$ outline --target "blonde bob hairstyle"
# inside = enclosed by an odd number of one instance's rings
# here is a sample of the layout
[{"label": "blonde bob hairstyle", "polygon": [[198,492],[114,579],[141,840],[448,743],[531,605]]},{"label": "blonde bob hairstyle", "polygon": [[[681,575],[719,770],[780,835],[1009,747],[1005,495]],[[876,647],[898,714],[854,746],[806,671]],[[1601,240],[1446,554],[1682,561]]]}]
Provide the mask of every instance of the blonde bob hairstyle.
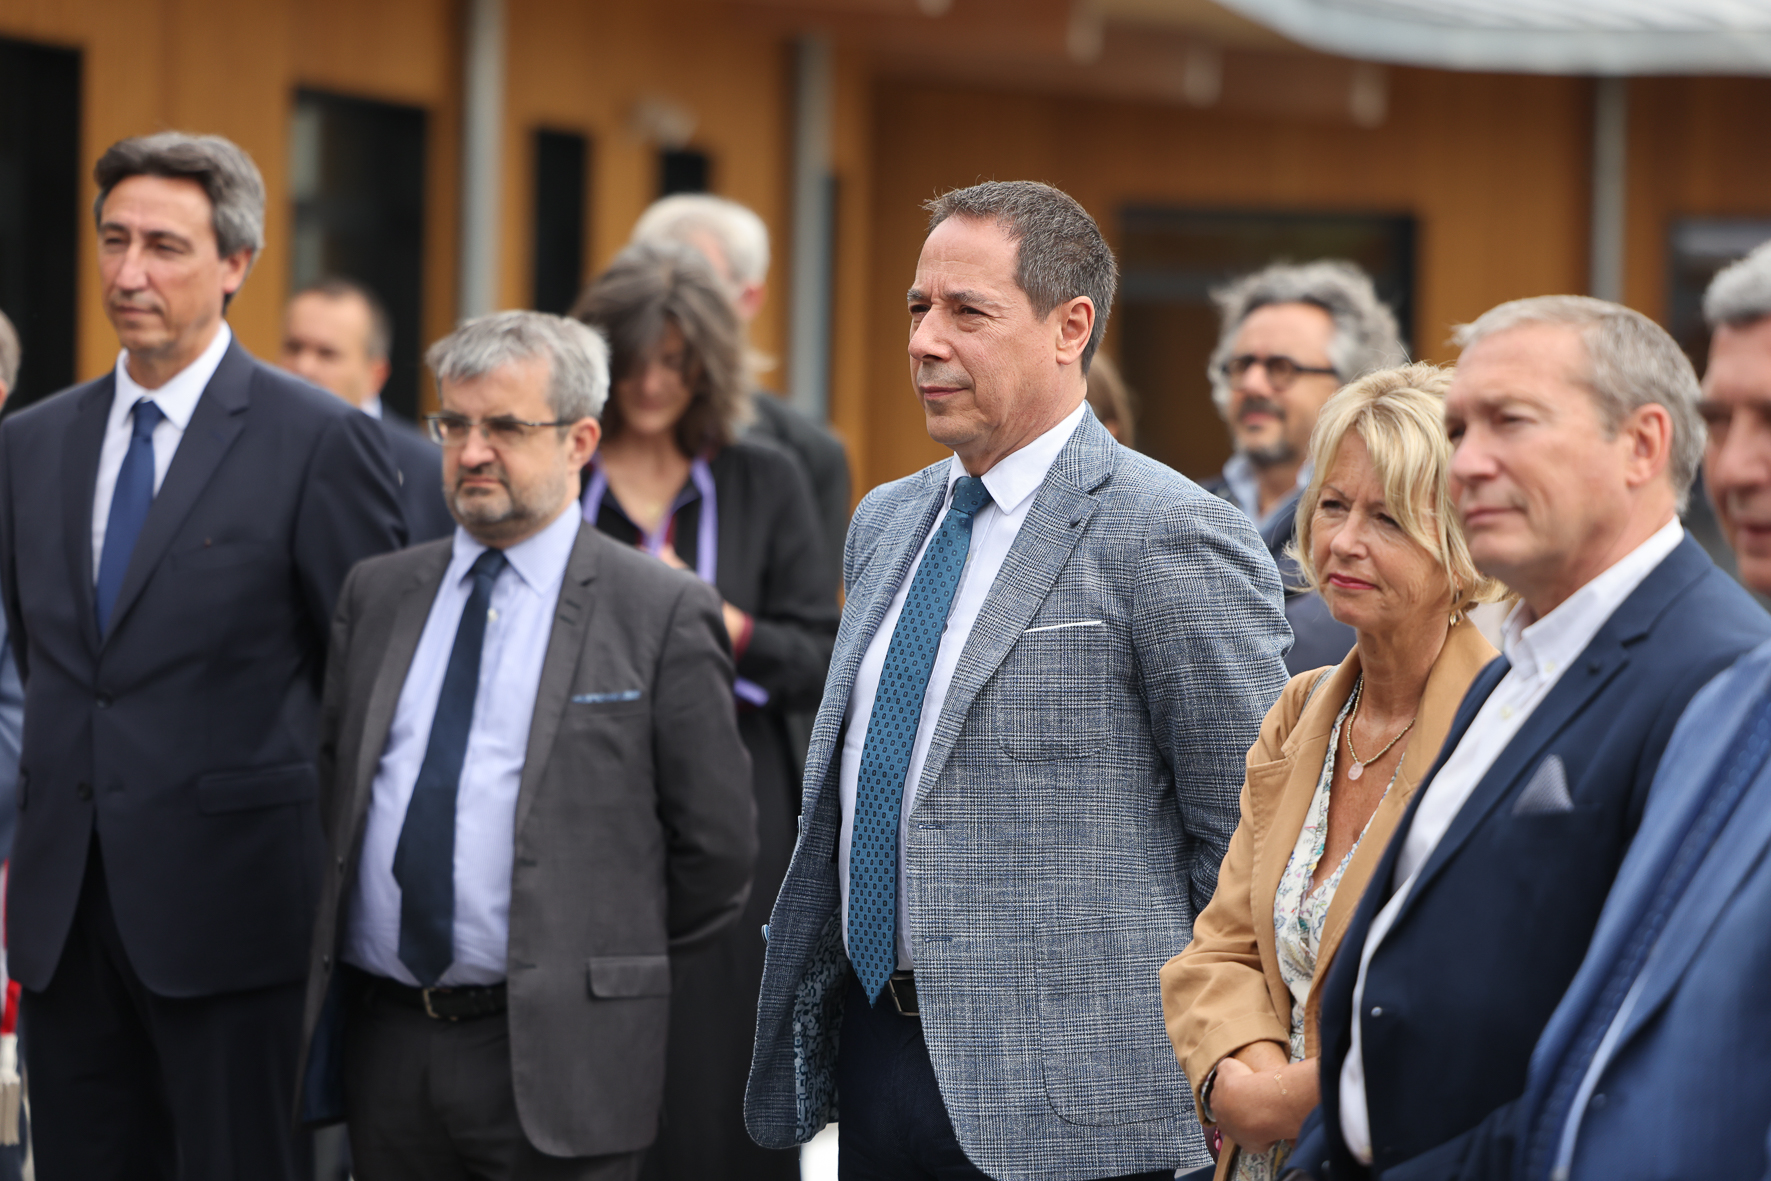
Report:
[{"label": "blonde bob hairstyle", "polygon": [[1443,423],[1443,399],[1451,381],[1452,370],[1421,362],[1374,372],[1343,387],[1324,404],[1310,442],[1313,476],[1300,498],[1296,518],[1295,552],[1309,588],[1321,592],[1321,585],[1312,558],[1312,522],[1328,475],[1349,432],[1356,432],[1364,442],[1384,494],[1386,508],[1405,534],[1441,564],[1453,589],[1452,615],[1459,616],[1475,604],[1502,600],[1508,593],[1500,583],[1480,573],[1475,567],[1447,485],[1452,451]]}]

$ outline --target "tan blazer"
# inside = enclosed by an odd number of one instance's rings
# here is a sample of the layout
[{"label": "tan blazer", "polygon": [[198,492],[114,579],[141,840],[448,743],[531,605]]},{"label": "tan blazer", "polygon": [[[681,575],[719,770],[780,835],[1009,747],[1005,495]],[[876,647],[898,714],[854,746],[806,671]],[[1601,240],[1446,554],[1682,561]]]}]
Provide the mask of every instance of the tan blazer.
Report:
[{"label": "tan blazer", "polygon": [[[1219,1060],[1256,1041],[1273,1041],[1289,1048],[1292,997],[1279,972],[1272,919],[1275,895],[1317,787],[1335,719],[1350,695],[1361,669],[1358,647],[1313,690],[1325,669],[1294,676],[1266,717],[1258,740],[1248,754],[1241,820],[1223,861],[1214,898],[1195,922],[1191,943],[1161,969],[1163,1007],[1169,1035],[1198,1102],[1200,1086]],[[1305,1014],[1306,1058],[1317,1055],[1318,987],[1327,974],[1350,917],[1419,781],[1431,769],[1468,686],[1497,653],[1467,619],[1452,628],[1426,684],[1414,733],[1391,790],[1378,807],[1330,905]],[[1226,1176],[1232,1154],[1227,1142],[1218,1174]]]}]

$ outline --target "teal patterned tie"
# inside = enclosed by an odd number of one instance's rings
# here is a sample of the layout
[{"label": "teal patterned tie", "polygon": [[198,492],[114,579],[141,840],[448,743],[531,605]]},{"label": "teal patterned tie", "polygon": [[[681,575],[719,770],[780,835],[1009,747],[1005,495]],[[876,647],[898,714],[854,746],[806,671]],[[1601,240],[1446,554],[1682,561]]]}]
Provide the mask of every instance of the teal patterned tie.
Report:
[{"label": "teal patterned tie", "polygon": [[981,479],[967,476],[956,481],[950,507],[916,571],[892,636],[869,718],[859,773],[850,856],[848,940],[850,959],[870,1000],[877,1000],[896,964],[895,928],[899,822],[906,774],[920,721],[928,682],[958,583],[967,560],[974,516],[991,498]]}]

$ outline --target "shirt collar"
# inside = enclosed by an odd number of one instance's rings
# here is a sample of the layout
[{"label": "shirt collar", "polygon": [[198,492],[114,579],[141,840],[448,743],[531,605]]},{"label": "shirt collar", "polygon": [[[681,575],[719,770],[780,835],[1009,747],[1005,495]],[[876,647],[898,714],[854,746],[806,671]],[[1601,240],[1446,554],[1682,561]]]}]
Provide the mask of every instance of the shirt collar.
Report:
[{"label": "shirt collar", "polygon": [[378,394],[371,396],[361,407],[361,411],[380,421],[383,417],[383,406],[381,398]]},{"label": "shirt collar", "polygon": [[1299,468],[1293,493],[1277,502],[1271,511],[1264,516],[1259,513],[1259,481],[1254,465],[1245,453],[1238,451],[1225,464],[1222,475],[1238,505],[1257,526],[1263,526],[1286,507],[1309,483],[1313,475],[1313,462],[1307,458]]},{"label": "shirt collar", "polygon": [[1586,647],[1600,628],[1657,566],[1677,547],[1684,535],[1683,525],[1676,516],[1640,545],[1583,586],[1540,620],[1531,617],[1527,606],[1521,601],[1509,614],[1503,626],[1503,648],[1510,665],[1529,678],[1542,672],[1555,676]]},{"label": "shirt collar", "polygon": [[[504,554],[511,567],[535,594],[545,596],[561,584],[583,520],[574,502],[569,504],[540,532],[504,550]],[[453,555],[445,580],[454,584],[465,578],[474,561],[489,548],[476,540],[458,525],[453,540]]]},{"label": "shirt collar", "polygon": [[[1039,488],[1088,409],[1086,401],[1080,404],[1055,425],[1026,445],[1001,459],[981,477],[996,507],[1004,514],[1013,512]],[[960,478],[969,474],[956,454],[950,462],[947,484],[949,493]]]},{"label": "shirt collar", "polygon": [[115,391],[111,416],[112,427],[127,418],[137,402],[144,398],[153,401],[167,420],[173,423],[180,432],[186,429],[197,404],[219,365],[232,340],[231,329],[224,319],[211,342],[195,360],[157,389],[149,390],[139,385],[127,371],[127,349],[120,352],[116,365]]}]

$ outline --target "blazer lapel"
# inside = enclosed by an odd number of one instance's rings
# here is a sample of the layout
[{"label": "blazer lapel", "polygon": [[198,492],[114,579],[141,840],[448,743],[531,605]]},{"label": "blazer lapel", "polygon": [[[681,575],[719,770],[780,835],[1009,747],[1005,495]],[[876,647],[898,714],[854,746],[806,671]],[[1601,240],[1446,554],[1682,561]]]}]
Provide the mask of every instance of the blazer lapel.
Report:
[{"label": "blazer lapel", "polygon": [[594,617],[596,604],[591,593],[599,562],[601,546],[609,544],[591,523],[582,523],[564,577],[540,677],[516,804],[515,831],[521,833],[549,760],[584,647],[584,638]]},{"label": "blazer lapel", "polygon": [[196,406],[162,484],[151,505],[132,554],[112,614],[107,636],[114,635],[181,525],[244,426],[254,362],[237,340],[231,343]]},{"label": "blazer lapel", "polygon": [[976,696],[1007,655],[1051,591],[1100,501],[1091,493],[1112,476],[1114,441],[1090,414],[1085,414],[1042,484],[990,590],[959,659],[939,716],[916,793],[920,803],[925,786],[937,782]]},{"label": "blazer lapel", "polygon": [[75,422],[65,438],[62,464],[64,525],[69,571],[79,621],[91,651],[97,653],[101,642],[97,631],[94,597],[95,572],[92,559],[94,498],[98,467],[109,415],[115,395],[115,371],[94,382],[79,400]]},{"label": "blazer lapel", "polygon": [[369,802],[370,788],[385,749],[394,714],[424,628],[452,556],[452,546],[440,545],[410,577],[399,602],[366,708],[352,787],[353,810],[351,831],[358,831]]}]

